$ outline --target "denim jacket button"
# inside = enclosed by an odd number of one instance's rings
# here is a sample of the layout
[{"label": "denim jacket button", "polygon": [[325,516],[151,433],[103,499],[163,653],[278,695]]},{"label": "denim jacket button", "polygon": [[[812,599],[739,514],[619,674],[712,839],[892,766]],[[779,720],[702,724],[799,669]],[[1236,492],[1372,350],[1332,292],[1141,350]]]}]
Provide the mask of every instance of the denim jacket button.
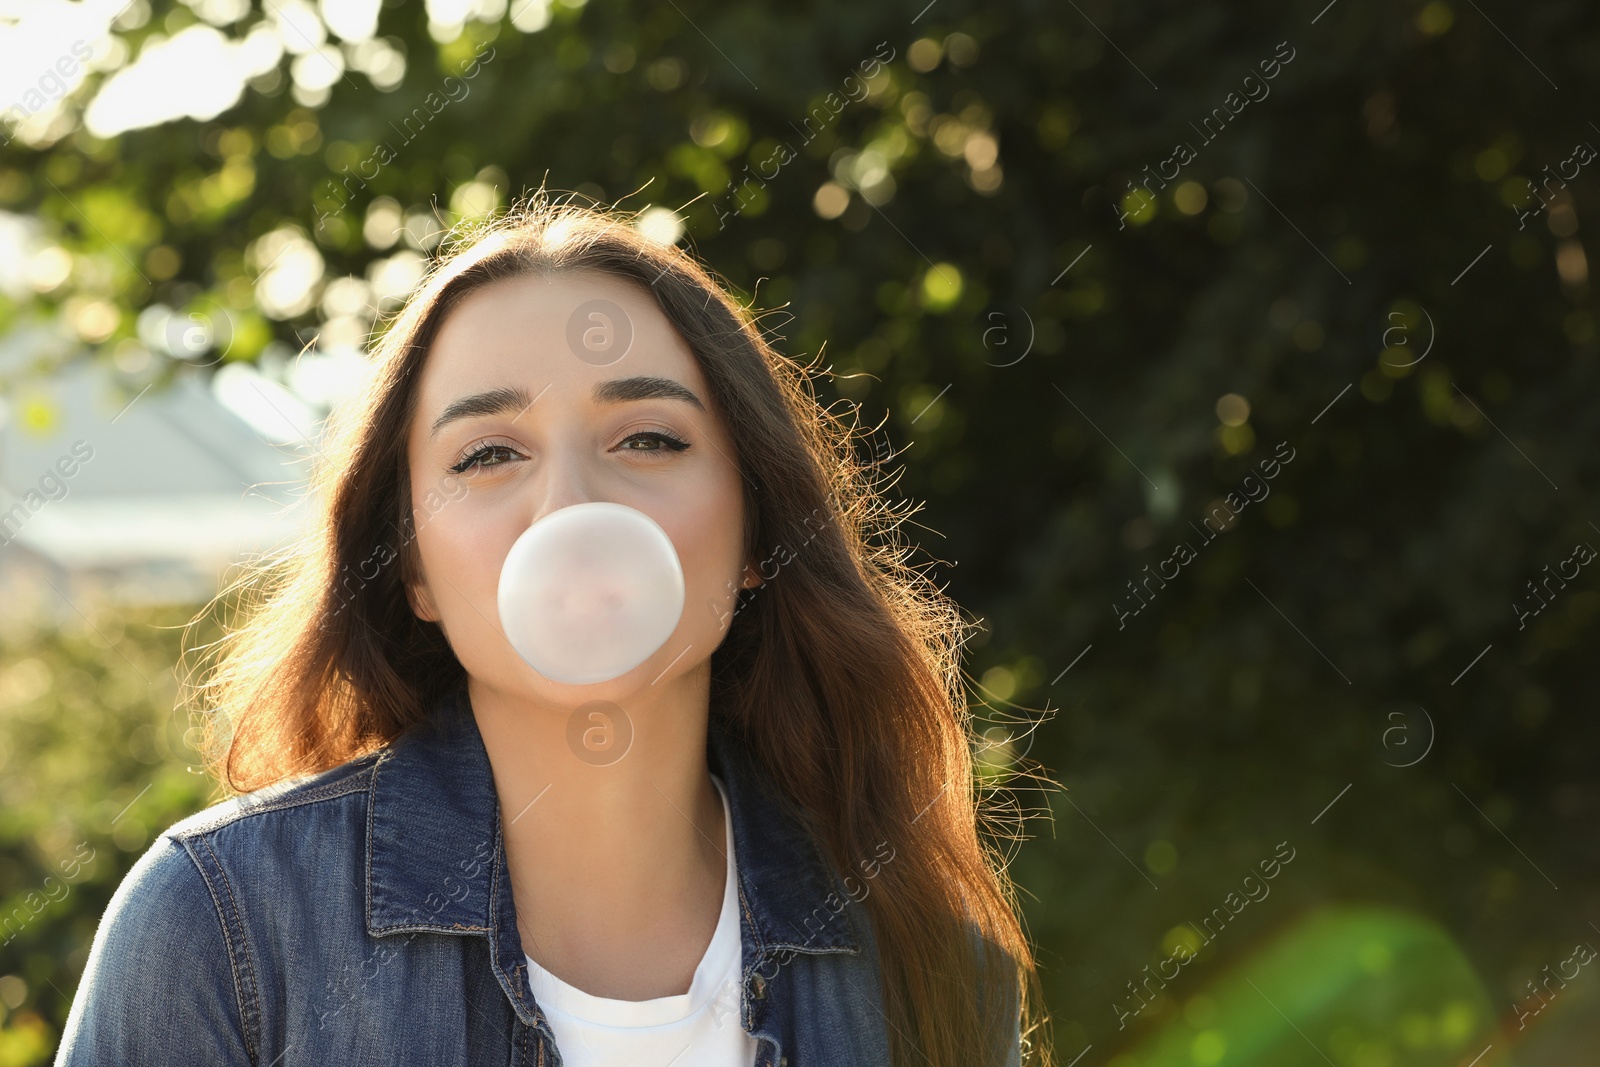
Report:
[{"label": "denim jacket button", "polygon": [[764,978],[761,974],[757,973],[752,980],[752,995],[757,999],[764,999],[766,990],[766,982]]}]

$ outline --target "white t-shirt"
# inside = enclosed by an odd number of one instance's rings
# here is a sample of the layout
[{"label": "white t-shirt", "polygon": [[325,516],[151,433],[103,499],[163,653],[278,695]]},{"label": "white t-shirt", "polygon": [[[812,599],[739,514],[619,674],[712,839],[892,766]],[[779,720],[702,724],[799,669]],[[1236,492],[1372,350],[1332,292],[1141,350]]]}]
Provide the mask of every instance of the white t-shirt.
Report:
[{"label": "white t-shirt", "polygon": [[716,775],[710,776],[723,799],[727,848],[727,865],[724,897],[716,928],[687,993],[638,1002],[593,996],[557,978],[528,956],[531,991],[549,1021],[566,1067],[753,1067],[759,1044],[740,1025],[741,937],[731,816],[725,786]]}]

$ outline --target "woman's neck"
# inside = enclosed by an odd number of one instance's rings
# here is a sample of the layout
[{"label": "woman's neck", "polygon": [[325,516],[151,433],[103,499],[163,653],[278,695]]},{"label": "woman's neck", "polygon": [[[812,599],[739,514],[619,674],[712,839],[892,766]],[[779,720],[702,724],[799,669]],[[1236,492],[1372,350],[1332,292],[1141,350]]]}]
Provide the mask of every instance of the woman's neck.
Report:
[{"label": "woman's neck", "polygon": [[[626,724],[613,712],[570,726],[571,712],[530,704],[525,697],[469,682],[470,704],[490,760],[499,802],[516,914],[524,951],[555,976],[594,996],[637,1001],[685,993],[714,931],[723,898],[726,867],[725,817],[705,761],[709,670],[649,688],[626,703]],[[623,755],[593,751],[582,739],[587,729],[591,741],[612,729],[619,737],[631,727],[631,739]]]}]

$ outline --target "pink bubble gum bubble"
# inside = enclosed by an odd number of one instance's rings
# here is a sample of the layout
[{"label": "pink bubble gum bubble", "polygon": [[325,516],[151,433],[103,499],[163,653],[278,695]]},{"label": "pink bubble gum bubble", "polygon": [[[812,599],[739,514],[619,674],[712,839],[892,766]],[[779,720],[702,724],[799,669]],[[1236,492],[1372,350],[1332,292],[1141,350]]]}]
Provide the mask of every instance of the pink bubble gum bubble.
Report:
[{"label": "pink bubble gum bubble", "polygon": [[547,679],[566,684],[588,684],[614,679],[643,663],[669,639],[683,613],[685,585],[680,561],[669,536],[654,520],[634,508],[611,502],[590,502],[559,509],[535,522],[515,540],[502,567],[498,588],[498,610],[505,634],[521,658]]}]

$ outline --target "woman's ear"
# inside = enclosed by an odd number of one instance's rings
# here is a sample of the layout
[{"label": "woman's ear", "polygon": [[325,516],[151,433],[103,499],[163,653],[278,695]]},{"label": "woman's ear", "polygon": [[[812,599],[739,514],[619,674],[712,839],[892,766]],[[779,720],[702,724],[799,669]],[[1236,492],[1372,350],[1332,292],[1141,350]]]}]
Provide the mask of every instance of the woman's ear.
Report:
[{"label": "woman's ear", "polygon": [[742,588],[748,589],[757,587],[766,584],[760,575],[759,569],[753,561],[746,563],[741,584]]},{"label": "woman's ear", "polygon": [[414,586],[408,583],[405,588],[406,596],[414,615],[422,620],[436,623],[440,622],[440,617],[429,590],[423,582]]}]

